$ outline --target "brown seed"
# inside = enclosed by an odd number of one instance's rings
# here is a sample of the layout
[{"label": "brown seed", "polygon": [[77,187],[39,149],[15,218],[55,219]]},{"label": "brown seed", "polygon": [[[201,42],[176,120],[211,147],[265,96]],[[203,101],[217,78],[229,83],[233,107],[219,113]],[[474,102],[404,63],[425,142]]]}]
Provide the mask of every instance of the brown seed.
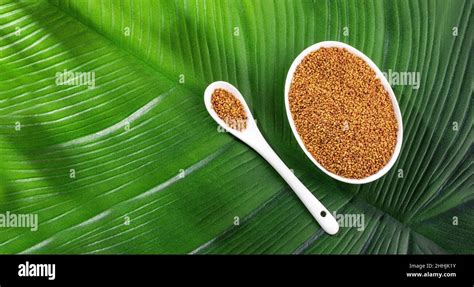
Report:
[{"label": "brown seed", "polygon": [[397,139],[398,125],[389,95],[371,67],[362,59],[344,49],[338,48],[322,48],[307,55],[297,67],[293,77],[289,93],[289,101],[291,113],[297,130],[306,148],[321,165],[332,173],[348,178],[358,179],[365,178],[376,173],[388,163],[394,151]]},{"label": "brown seed", "polygon": [[245,130],[247,126],[247,115],[244,108],[242,104],[233,94],[226,90],[222,89],[216,89],[213,93],[211,97],[211,101],[212,107],[219,117],[221,119],[231,128],[240,131]]}]

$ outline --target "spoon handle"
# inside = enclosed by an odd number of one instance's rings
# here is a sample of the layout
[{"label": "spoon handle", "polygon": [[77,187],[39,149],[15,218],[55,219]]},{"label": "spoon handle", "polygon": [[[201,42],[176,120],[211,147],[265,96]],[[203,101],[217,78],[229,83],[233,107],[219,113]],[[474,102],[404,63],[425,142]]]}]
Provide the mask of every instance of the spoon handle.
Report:
[{"label": "spoon handle", "polygon": [[263,137],[261,134],[258,140],[254,140],[252,147],[274,168],[293,190],[320,225],[328,234],[333,235],[337,233],[339,229],[339,226],[336,220],[333,216],[324,206],[304,185],[285,164],[273,150]]}]

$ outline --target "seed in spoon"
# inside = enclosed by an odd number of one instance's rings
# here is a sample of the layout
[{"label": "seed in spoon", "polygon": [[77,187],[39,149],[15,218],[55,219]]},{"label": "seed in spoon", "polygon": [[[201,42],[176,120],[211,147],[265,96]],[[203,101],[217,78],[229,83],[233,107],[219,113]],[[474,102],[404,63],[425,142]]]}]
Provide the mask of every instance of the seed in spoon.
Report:
[{"label": "seed in spoon", "polygon": [[230,92],[224,89],[215,89],[211,97],[211,101],[212,107],[219,117],[221,119],[231,128],[236,130],[241,131],[245,130],[247,126],[247,115],[245,111],[244,107],[240,101]]}]

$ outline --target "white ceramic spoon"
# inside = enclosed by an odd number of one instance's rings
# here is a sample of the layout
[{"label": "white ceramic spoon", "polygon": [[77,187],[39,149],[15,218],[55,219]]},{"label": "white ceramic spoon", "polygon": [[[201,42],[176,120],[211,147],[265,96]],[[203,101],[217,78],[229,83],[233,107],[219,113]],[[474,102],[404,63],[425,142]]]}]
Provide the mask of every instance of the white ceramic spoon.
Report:
[{"label": "white ceramic spoon", "polygon": [[[244,99],[239,91],[232,85],[226,82],[218,81],[209,85],[205,91],[204,96],[205,105],[209,113],[214,120],[227,131],[251,147],[263,157],[274,168],[293,190],[320,225],[327,233],[333,235],[337,233],[339,229],[339,225],[333,216],[324,206],[301,182],[284,163],[273,150],[262,135],[258,128],[254,119]],[[212,107],[211,101],[211,97],[214,91],[219,88],[226,90],[234,95],[242,104],[248,117],[246,129],[240,131],[230,128],[216,113]]]}]

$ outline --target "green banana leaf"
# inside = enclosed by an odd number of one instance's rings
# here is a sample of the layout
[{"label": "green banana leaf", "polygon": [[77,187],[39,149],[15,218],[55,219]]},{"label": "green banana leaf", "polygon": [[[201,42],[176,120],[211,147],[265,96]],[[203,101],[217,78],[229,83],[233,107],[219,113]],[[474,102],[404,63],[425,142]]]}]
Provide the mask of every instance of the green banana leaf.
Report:
[{"label": "green banana leaf", "polygon": [[[39,224],[37,229],[0,227],[0,253],[352,253],[384,254],[427,253],[474,253],[473,122],[473,0],[439,1],[329,1],[229,1],[144,1],[11,1],[0,0],[0,213],[37,214]],[[284,107],[284,82],[291,62],[306,46],[325,40],[343,41],[364,52],[384,71],[418,72],[421,80],[418,89],[409,85],[393,85],[404,121],[404,141],[398,161],[387,175],[368,185],[350,185],[335,181],[317,169],[299,148],[290,130]],[[364,228],[342,226],[337,236],[326,235],[286,184],[266,162],[247,146],[221,130],[205,111],[203,93],[206,86],[215,80],[225,80],[238,87],[249,104],[262,132],[270,144],[307,187],[332,211],[344,215],[364,215]],[[94,72],[95,85],[58,85],[58,72]]]}]

